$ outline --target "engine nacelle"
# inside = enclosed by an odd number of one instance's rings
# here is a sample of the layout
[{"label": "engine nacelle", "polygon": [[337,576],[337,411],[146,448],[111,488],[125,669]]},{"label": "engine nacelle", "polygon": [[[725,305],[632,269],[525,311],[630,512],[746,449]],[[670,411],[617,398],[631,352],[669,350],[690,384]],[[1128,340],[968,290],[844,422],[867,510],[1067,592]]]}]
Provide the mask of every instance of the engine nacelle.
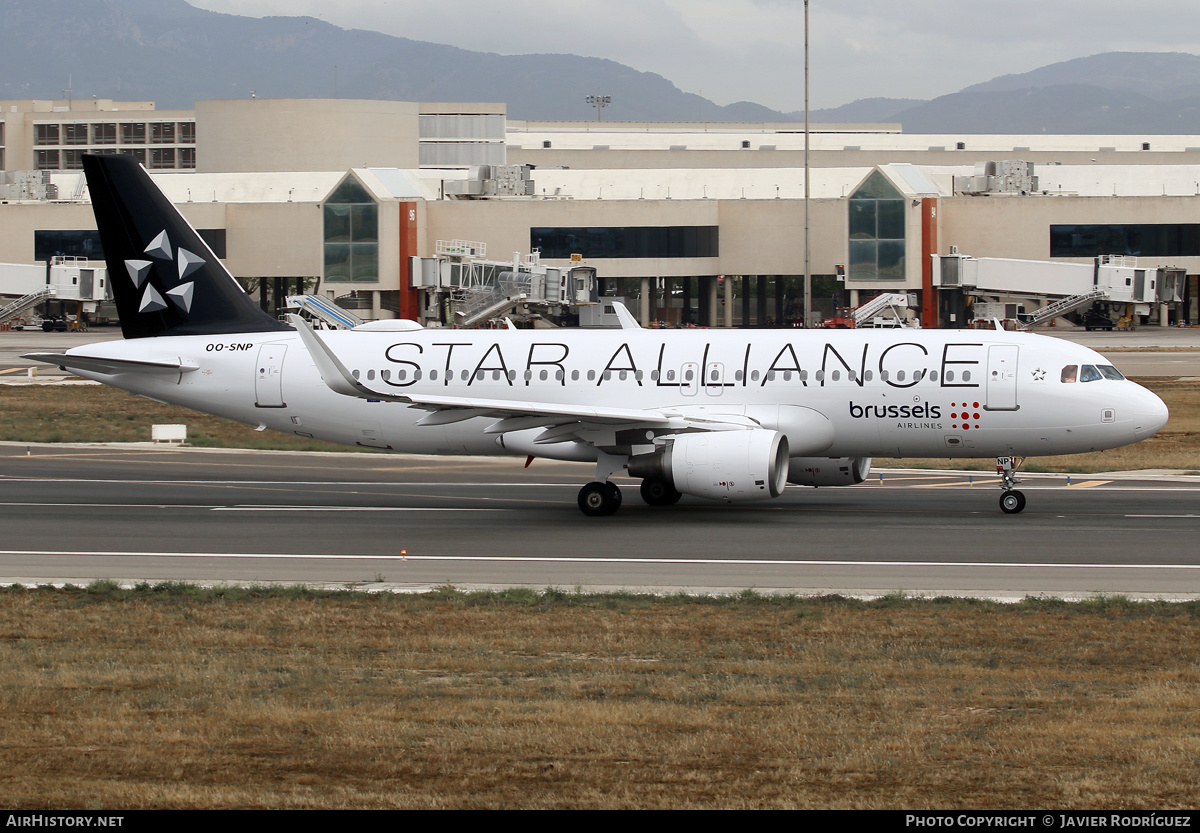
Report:
[{"label": "engine nacelle", "polygon": [[786,485],[788,466],[788,442],[786,436],[776,431],[755,429],[685,434],[669,439],[665,446],[652,453],[630,458],[628,472],[635,477],[660,479],[680,493],[732,502],[768,499],[779,496]]},{"label": "engine nacelle", "polygon": [[872,457],[797,457],[789,460],[787,482],[792,484],[817,487],[824,486],[847,486],[862,483],[868,475],[872,461]]}]

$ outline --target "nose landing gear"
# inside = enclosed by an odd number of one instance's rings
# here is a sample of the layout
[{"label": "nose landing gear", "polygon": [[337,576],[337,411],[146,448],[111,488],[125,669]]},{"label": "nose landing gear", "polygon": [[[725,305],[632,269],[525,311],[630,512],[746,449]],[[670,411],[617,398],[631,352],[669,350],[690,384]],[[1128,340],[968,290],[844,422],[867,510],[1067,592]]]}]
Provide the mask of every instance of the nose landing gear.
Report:
[{"label": "nose landing gear", "polygon": [[999,502],[1001,510],[1007,514],[1016,514],[1022,512],[1026,505],[1026,498],[1024,493],[1013,488],[1017,482],[1016,471],[1021,462],[1012,457],[996,457],[996,471],[1001,477],[1002,494]]}]

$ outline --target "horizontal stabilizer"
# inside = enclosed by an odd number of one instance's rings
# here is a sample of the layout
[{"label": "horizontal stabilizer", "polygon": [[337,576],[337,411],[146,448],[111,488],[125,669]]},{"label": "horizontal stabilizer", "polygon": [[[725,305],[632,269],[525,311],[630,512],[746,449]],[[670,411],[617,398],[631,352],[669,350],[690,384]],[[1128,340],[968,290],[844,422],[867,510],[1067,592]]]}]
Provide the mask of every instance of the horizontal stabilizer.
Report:
[{"label": "horizontal stabilizer", "polygon": [[174,375],[199,369],[198,365],[186,363],[181,360],[167,361],[131,360],[91,356],[68,353],[31,353],[21,356],[23,358],[55,365],[65,370],[78,370],[109,375],[128,373],[137,373]]}]

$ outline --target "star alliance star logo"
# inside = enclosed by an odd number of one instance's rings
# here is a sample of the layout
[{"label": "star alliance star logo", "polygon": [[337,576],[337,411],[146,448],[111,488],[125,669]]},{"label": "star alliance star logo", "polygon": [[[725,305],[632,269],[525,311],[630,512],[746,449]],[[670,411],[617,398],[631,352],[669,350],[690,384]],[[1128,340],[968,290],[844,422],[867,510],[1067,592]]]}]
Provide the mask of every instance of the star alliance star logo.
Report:
[{"label": "star alliance star logo", "polygon": [[142,314],[167,309],[168,300],[184,313],[189,313],[193,298],[194,282],[184,280],[201,268],[205,262],[202,258],[183,248],[172,249],[172,245],[164,229],[145,248],[144,252],[152,258],[163,261],[174,261],[177,265],[177,285],[165,291],[166,299],[148,280],[155,264],[155,260],[132,259],[124,260],[130,277],[137,289],[143,289],[139,310]]},{"label": "star alliance star logo", "polygon": [[1032,377],[1034,381],[1044,381],[1047,372],[1039,367],[1032,371]]}]

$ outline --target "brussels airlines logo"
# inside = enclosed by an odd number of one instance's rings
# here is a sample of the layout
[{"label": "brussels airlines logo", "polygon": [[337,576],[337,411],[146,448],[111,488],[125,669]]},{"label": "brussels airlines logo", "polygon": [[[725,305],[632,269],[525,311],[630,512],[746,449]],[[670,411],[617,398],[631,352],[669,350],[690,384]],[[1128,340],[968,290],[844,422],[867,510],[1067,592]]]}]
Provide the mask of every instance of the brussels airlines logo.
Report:
[{"label": "brussels airlines logo", "polygon": [[925,403],[914,405],[857,405],[851,401],[849,405],[851,417],[855,419],[940,419],[942,410],[936,405]]},{"label": "brussels airlines logo", "polygon": [[[887,419],[899,421],[895,427],[900,428],[922,428],[943,429],[942,422],[926,421],[919,422],[913,421],[905,422],[901,420],[941,420],[943,411],[940,406],[928,403],[909,405],[858,405],[851,401],[849,405],[850,416],[854,419]],[[980,402],[951,402],[950,407],[954,410],[948,415],[952,421],[950,428],[964,431],[980,429]]]},{"label": "brussels airlines logo", "polygon": [[[155,260],[129,259],[125,261],[127,271],[136,288],[143,290],[138,311],[142,313],[156,312],[167,308],[168,301],[184,313],[188,313],[192,304],[194,287],[194,282],[186,279],[206,264],[202,258],[183,248],[172,249],[172,245],[165,230],[157,235],[143,251]],[[159,288],[155,287],[149,280],[153,271],[158,278]],[[162,269],[168,263],[176,266],[176,270]],[[170,288],[164,288],[170,283],[177,284]],[[177,273],[177,279],[171,274],[172,270]]]}]

